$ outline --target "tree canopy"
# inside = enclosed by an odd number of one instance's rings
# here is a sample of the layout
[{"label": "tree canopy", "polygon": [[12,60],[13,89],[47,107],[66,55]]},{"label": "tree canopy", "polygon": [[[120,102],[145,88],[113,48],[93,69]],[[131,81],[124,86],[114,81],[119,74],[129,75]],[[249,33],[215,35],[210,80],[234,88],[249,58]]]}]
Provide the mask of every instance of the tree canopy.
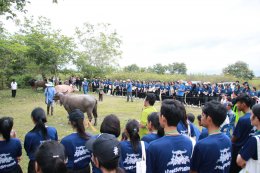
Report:
[{"label": "tree canopy", "polygon": [[236,63],[229,65],[223,69],[223,74],[227,75],[231,75],[237,78],[240,78],[246,80],[250,79],[249,80],[253,79],[254,75],[253,71],[249,69],[248,63],[247,65],[245,62],[241,61],[237,61]]}]

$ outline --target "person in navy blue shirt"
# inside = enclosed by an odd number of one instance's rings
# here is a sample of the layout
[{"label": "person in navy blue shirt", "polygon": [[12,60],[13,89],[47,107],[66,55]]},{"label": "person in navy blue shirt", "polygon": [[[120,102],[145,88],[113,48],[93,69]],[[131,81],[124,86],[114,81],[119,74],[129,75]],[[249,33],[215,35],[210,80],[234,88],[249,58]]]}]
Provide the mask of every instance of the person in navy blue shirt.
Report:
[{"label": "person in navy blue shirt", "polygon": [[229,138],[224,134],[220,132],[219,128],[221,124],[225,121],[226,117],[226,108],[220,103],[216,101],[211,101],[206,103],[202,110],[202,116],[201,120],[203,125],[207,128],[209,132],[209,136],[197,142],[194,149],[192,156],[191,165],[191,173],[218,173],[220,172],[225,173],[229,173],[230,166],[231,160],[231,142]]},{"label": "person in navy blue shirt", "polygon": [[250,108],[252,104],[252,100],[251,97],[246,94],[241,94],[236,98],[236,102],[237,108],[238,110],[243,112],[245,114],[241,117],[240,117],[233,133],[232,139],[232,155],[231,170],[229,171],[236,173],[240,171],[241,169],[241,167],[237,165],[236,160],[238,154],[243,145],[245,144],[250,136],[251,135],[253,135],[255,130],[254,129],[250,122],[251,110]]},{"label": "person in navy blue shirt", "polygon": [[65,163],[67,158],[65,154],[65,150],[63,145],[56,141],[46,141],[40,145],[35,154],[35,159],[36,157],[35,164],[35,169],[36,173],[66,173],[67,171],[66,165]]},{"label": "person in navy blue shirt", "polygon": [[11,136],[11,132],[13,125],[13,118],[9,117],[4,117],[0,118],[0,172],[3,173],[22,173],[22,171],[20,166],[18,163],[22,154],[22,148],[20,140]]},{"label": "person in navy blue shirt", "polygon": [[195,118],[194,114],[190,113],[188,113],[187,116],[191,126],[192,126],[193,129],[196,137],[196,140],[197,142],[201,133],[198,127],[194,124]]},{"label": "person in navy blue shirt", "polygon": [[85,143],[89,140],[92,135],[88,133],[85,132],[84,121],[84,113],[78,109],[76,109],[71,112],[70,112],[68,117],[70,123],[72,127],[76,132],[69,135],[65,137],[61,140],[61,145],[62,143],[65,148],[65,152],[68,157],[68,160],[66,165],[69,173],[89,173],[90,171],[91,152],[86,148]]},{"label": "person in navy blue shirt", "polygon": [[197,118],[199,126],[202,126],[201,134],[200,135],[198,139],[199,140],[206,138],[208,135],[208,129],[204,127],[201,122],[201,115],[198,115]]},{"label": "person in navy blue shirt", "polygon": [[164,136],[164,129],[160,126],[159,119],[159,114],[158,112],[154,112],[150,114],[147,118],[147,127],[149,131],[149,134],[143,136],[141,140],[146,142],[149,143],[155,140],[160,138],[160,137]]},{"label": "person in navy blue shirt", "polygon": [[[126,125],[125,131],[127,136],[129,140],[123,141],[120,142],[121,154],[119,164],[120,167],[125,170],[126,173],[135,173],[136,171],[136,162],[141,160],[142,156],[142,149],[140,139],[140,137],[138,133],[139,131],[139,123],[135,120],[129,120]],[[145,142],[144,141],[145,146],[145,150],[147,148],[148,144]]]},{"label": "person in navy blue shirt", "polygon": [[260,139],[260,104],[257,104],[252,107],[252,111],[250,121],[251,119],[251,124],[257,128],[257,130],[254,136],[251,136],[247,141],[245,145],[240,150],[236,161],[239,166],[243,168],[244,167],[246,166],[247,162],[250,159],[256,160],[260,160],[260,156],[257,155],[259,148],[257,148],[257,140],[256,138]]},{"label": "person in navy blue shirt", "polygon": [[37,107],[32,111],[31,116],[32,120],[35,125],[33,129],[25,135],[24,146],[24,148],[30,160],[28,166],[28,173],[34,173],[35,171],[35,156],[34,154],[37,149],[41,143],[42,143],[49,140],[58,140],[58,136],[57,131],[54,127],[46,126],[45,124],[47,121],[46,115],[43,109],[39,107]]},{"label": "person in navy blue shirt", "polygon": [[189,173],[190,169],[190,160],[192,153],[193,145],[192,147],[192,142],[187,136],[180,134],[177,130],[177,125],[181,117],[185,115],[181,107],[183,106],[179,101],[170,99],[165,99],[162,103],[160,113],[160,118],[159,116],[161,126],[164,128],[165,136],[151,142],[148,147],[147,152],[147,173],[157,173],[176,172]]}]

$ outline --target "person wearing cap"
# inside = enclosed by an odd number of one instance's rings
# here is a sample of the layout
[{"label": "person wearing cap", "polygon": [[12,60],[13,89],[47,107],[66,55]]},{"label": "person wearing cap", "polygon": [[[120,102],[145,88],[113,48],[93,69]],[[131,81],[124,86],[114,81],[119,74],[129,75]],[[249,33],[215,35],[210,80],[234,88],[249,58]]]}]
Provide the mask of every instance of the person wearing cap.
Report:
[{"label": "person wearing cap", "polygon": [[35,172],[38,173],[66,173],[67,171],[66,165],[65,163],[67,158],[65,154],[64,146],[58,142],[56,141],[46,141],[40,145],[35,154],[35,159],[36,157],[35,164]]},{"label": "person wearing cap", "polygon": [[208,130],[209,136],[197,142],[194,148],[191,161],[190,173],[229,173],[230,166],[231,162],[231,152],[232,148],[230,138],[219,130],[220,125],[225,121],[226,117],[226,108],[222,104],[218,102],[213,100],[206,103],[205,104],[202,110],[202,115],[201,119],[202,123]]},{"label": "person wearing cap", "polygon": [[91,151],[92,151],[92,160],[97,168],[101,169],[102,173],[125,173],[122,169],[118,167],[119,160],[121,153],[120,144],[116,137],[113,135],[105,133],[101,133],[97,138],[92,138],[86,142],[86,148]]},{"label": "person wearing cap", "polygon": [[68,157],[68,160],[66,164],[69,173],[89,173],[90,171],[90,166],[89,166],[91,159],[91,151],[90,151],[85,147],[85,143],[89,140],[92,135],[86,132],[85,133],[84,120],[84,113],[78,109],[76,109],[69,113],[68,119],[72,127],[76,132],[69,135],[65,137],[61,140],[61,145],[62,143],[65,148],[65,152]]},{"label": "person wearing cap", "polygon": [[49,82],[45,84],[46,86],[44,93],[45,97],[45,102],[47,105],[47,115],[49,115],[50,107],[51,109],[51,115],[53,115],[54,107],[54,97],[56,92],[54,86],[52,82]]},{"label": "person wearing cap", "polygon": [[181,107],[182,105],[179,101],[171,99],[165,99],[162,103],[159,117],[160,125],[164,128],[165,136],[162,137],[150,143],[147,150],[147,173],[157,173],[176,172],[189,173],[190,169],[190,160],[192,153],[193,146],[192,145],[192,141],[187,136],[179,134],[177,130],[177,125],[184,113]]}]

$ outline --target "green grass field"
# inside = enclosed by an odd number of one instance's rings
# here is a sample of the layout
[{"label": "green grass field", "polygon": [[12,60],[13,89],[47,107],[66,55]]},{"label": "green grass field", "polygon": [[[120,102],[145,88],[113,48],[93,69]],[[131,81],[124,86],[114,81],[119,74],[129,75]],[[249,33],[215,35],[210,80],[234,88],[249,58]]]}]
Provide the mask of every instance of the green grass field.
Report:
[{"label": "green grass field", "polygon": [[[33,128],[33,123],[30,116],[32,110],[36,107],[43,107],[46,111],[46,106],[44,102],[44,95],[42,91],[35,92],[30,89],[18,89],[16,98],[11,98],[11,90],[0,90],[0,116],[10,116],[14,118],[14,129],[16,130],[17,136],[23,143],[25,134]],[[95,132],[89,128],[86,130],[93,134],[98,133],[100,124],[105,116],[110,114],[114,114],[118,116],[121,122],[121,130],[123,130],[126,123],[128,119],[135,119],[139,120],[143,105],[143,99],[135,99],[134,102],[126,102],[126,97],[104,96],[104,97],[104,101],[98,103],[98,126],[96,126],[97,131]],[[54,116],[48,116],[48,125],[56,127],[58,134],[60,140],[65,136],[73,132],[72,128],[68,124],[67,113],[64,108],[59,105],[55,105],[54,112]],[[24,150],[23,151],[22,159],[20,164],[24,172],[27,172],[27,165],[29,160]],[[187,113],[192,112],[195,116],[201,113],[201,108],[194,108],[186,107]],[[159,112],[160,109],[160,102],[156,102],[155,106]],[[98,97],[95,93],[94,95],[96,98]],[[195,123],[197,124],[197,120]]]}]

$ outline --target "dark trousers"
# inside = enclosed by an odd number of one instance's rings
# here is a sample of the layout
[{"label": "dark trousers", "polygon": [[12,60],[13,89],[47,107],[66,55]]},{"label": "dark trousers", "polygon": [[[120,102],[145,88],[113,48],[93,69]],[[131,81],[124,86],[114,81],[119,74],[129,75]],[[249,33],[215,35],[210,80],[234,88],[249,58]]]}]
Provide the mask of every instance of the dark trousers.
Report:
[{"label": "dark trousers", "polygon": [[240,150],[240,148],[236,147],[233,145],[232,146],[232,159],[230,169],[230,173],[239,173],[242,168],[237,165],[236,160],[238,154]]},{"label": "dark trousers", "polygon": [[12,97],[16,97],[16,90],[12,90]]},{"label": "dark trousers", "polygon": [[184,101],[184,96],[177,96],[177,100],[181,102],[183,105]]}]

